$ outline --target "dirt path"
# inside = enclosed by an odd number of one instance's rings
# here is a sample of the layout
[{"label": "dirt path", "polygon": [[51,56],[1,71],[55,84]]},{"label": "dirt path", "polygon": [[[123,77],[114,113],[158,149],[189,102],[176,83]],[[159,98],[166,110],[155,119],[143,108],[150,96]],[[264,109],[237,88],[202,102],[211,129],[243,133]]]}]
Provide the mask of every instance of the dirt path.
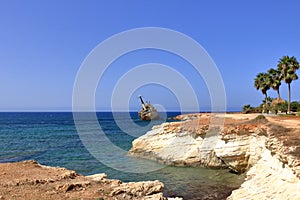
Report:
[{"label": "dirt path", "polygon": [[300,117],[296,116],[270,116],[272,117],[267,117],[268,120],[272,123],[276,123],[284,126],[288,128],[300,128]]}]

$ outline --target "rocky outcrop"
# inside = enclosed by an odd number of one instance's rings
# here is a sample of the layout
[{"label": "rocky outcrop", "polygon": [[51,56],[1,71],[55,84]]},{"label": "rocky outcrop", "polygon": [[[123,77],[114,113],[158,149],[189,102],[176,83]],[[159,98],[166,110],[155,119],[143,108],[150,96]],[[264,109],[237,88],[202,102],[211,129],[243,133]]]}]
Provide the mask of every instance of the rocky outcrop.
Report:
[{"label": "rocky outcrop", "polygon": [[[276,131],[272,126],[268,130],[268,136],[263,150],[261,154],[261,158],[247,173],[246,181],[242,184],[240,188],[232,192],[231,196],[227,198],[230,200],[237,200],[242,199],[246,200],[259,199],[282,199],[286,200],[288,199],[292,200],[296,199],[300,199],[300,162],[299,156],[297,153],[300,143],[287,145],[287,141],[294,143],[288,135],[298,134],[297,129],[287,129],[276,125]],[[276,132],[284,136],[284,140],[282,140],[281,136],[276,135]]]},{"label": "rocky outcrop", "polygon": [[161,163],[169,165],[181,165],[192,166],[207,165],[219,167],[224,166],[221,160],[217,159],[214,155],[212,159],[206,160],[202,159],[199,150],[204,138],[192,136],[189,132],[185,131],[176,131],[177,123],[166,123],[155,127],[145,135],[133,141],[133,145],[131,150],[129,154],[141,157],[155,160]]},{"label": "rocky outcrop", "polygon": [[[261,154],[263,150],[266,139],[266,127],[262,125],[240,125],[242,126],[237,126],[225,129],[226,132],[223,131],[221,136],[220,136],[216,146],[215,145],[214,151],[217,157],[223,161],[229,168],[236,172],[241,173],[245,172],[247,170],[252,166],[261,158]],[[241,135],[241,130],[243,132]]]},{"label": "rocky outcrop", "polygon": [[[272,133],[271,131],[267,141],[266,142],[266,148],[270,150],[271,154],[282,163],[282,165],[290,168],[296,176],[298,178],[300,178],[300,148],[300,144],[299,135],[295,138],[291,137],[287,139],[288,138],[281,139],[280,141],[280,137],[275,137]],[[295,129],[289,129],[289,130],[284,133],[287,134],[292,134],[290,133],[297,135],[299,134],[299,130]],[[292,144],[286,144],[284,143],[289,143],[287,142],[292,142]]]},{"label": "rocky outcrop", "polygon": [[162,182],[155,180],[157,181],[136,182],[138,183],[133,182],[127,183],[122,183],[118,186],[113,188],[111,195],[114,196],[118,195],[123,194],[124,198],[127,194],[129,196],[138,197],[141,199],[145,198],[148,199],[152,198],[153,199],[163,199],[162,194],[163,193],[161,193],[164,187],[163,183],[160,183]]},{"label": "rocky outcrop", "polygon": [[0,164],[0,199],[80,199],[100,199],[113,200],[117,199],[146,200],[167,200],[163,195],[164,186],[162,182],[158,181],[132,182],[128,183],[124,183],[118,180],[107,179],[106,174],[97,174],[89,176],[83,176],[73,171],[64,168],[43,166],[34,161],[22,161],[24,162],[10,163],[6,163]]},{"label": "rocky outcrop", "polygon": [[228,200],[237,200],[244,199],[242,200],[265,199],[274,199],[291,200],[300,199],[300,182],[298,177],[294,173],[292,169],[286,165],[283,164],[276,156],[272,155],[271,151],[267,149],[262,153],[262,157],[247,173],[246,181],[242,184],[240,188],[232,192],[232,193]]},{"label": "rocky outcrop", "polygon": [[[268,117],[268,121],[264,118],[257,120],[251,114],[235,120],[228,120],[222,128],[218,127],[219,134],[209,134],[209,130],[210,122],[209,115],[197,114],[191,114],[178,116],[174,119],[187,121],[167,123],[155,127],[143,136],[133,141],[133,145],[130,151],[130,155],[151,159],[165,164],[174,165],[203,166],[217,168],[222,168],[227,167],[238,173],[247,172],[245,181],[240,188],[232,192],[228,199],[233,200],[246,199],[300,199],[300,138],[299,134],[300,126],[298,119],[292,119],[292,120]],[[231,117],[237,117],[237,115],[231,115]],[[247,118],[252,116],[251,121]]]},{"label": "rocky outcrop", "polygon": [[158,126],[154,126],[152,130],[139,138],[133,141],[131,150],[129,152],[130,155],[155,160],[161,163],[169,165],[186,166],[204,166],[212,168],[229,168],[239,173],[244,172],[260,159],[260,154],[265,142],[266,127],[262,125],[247,125],[225,126],[218,135],[207,136],[208,125],[196,123],[194,126],[189,122],[170,122]]},{"label": "rocky outcrop", "polygon": [[238,173],[246,172],[246,179],[239,189],[232,192],[228,199],[230,200],[271,199],[300,199],[300,140],[299,133],[300,125],[298,120],[293,118],[291,122],[287,119],[274,118],[268,117],[269,121],[263,118],[250,120],[245,118],[226,122],[224,126],[219,130],[219,134],[209,135],[209,120],[199,122],[203,115],[199,114],[194,114],[186,116],[182,115],[175,119],[185,119],[188,121],[167,123],[155,127],[143,136],[133,141],[133,146],[130,151],[130,155],[156,160],[159,162],[171,165],[185,165],[192,166],[199,165],[208,167],[219,168],[227,167]]}]

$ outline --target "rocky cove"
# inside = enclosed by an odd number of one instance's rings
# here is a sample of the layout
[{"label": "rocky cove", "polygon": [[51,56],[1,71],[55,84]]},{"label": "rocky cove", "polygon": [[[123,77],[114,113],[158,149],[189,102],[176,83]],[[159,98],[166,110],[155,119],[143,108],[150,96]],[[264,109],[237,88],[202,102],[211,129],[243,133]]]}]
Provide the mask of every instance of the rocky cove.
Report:
[{"label": "rocky cove", "polygon": [[[204,196],[199,197],[198,190],[204,190],[205,185],[201,183],[192,185],[188,182],[189,177],[180,178],[187,184],[188,193],[196,192],[191,198],[187,197],[183,199],[300,199],[300,185],[299,181],[300,173],[300,140],[299,133],[300,121],[298,117],[269,116],[262,117],[257,114],[189,114],[175,117],[176,121],[155,126],[144,135],[134,140],[129,155],[145,159],[150,159],[167,165],[180,166],[168,170],[175,170],[179,178],[183,176],[178,170],[188,172],[192,177],[203,173],[205,179],[209,179],[208,171],[216,171],[221,174],[225,173],[231,176],[235,176],[231,172],[242,175],[235,175],[241,178],[239,183],[233,187],[228,187],[222,196],[214,197],[214,193],[225,189],[229,176],[224,176],[223,184],[219,187],[213,189],[208,186],[204,192],[210,191],[210,196]],[[97,174],[90,176],[85,176],[78,174],[74,171],[58,167],[50,167],[41,165],[35,161],[22,161],[24,162],[6,163],[0,164],[0,199],[113,199],[179,199],[180,193],[174,195],[163,192],[171,185],[165,184],[161,176],[156,178],[161,181],[124,182],[117,180],[108,179],[105,174]],[[215,170],[204,169],[203,167],[211,168]],[[174,198],[167,198],[166,196],[174,196]],[[242,184],[243,178],[247,177]]]},{"label": "rocky cove", "polygon": [[[133,145],[129,153],[129,155],[153,160],[167,165],[184,166],[203,166],[216,169],[227,168],[232,172],[239,174],[246,173],[246,179],[239,189],[233,191],[227,199],[300,199],[300,161],[299,157],[300,145],[299,129],[300,123],[299,118],[289,118],[274,116],[261,117],[256,114],[245,115],[241,114],[191,114],[179,116],[175,118],[183,121],[166,123],[154,127],[148,133],[133,141]],[[219,118],[224,118],[224,123],[220,125],[215,126],[211,121]],[[217,130],[218,134],[210,134],[210,130]]]}]

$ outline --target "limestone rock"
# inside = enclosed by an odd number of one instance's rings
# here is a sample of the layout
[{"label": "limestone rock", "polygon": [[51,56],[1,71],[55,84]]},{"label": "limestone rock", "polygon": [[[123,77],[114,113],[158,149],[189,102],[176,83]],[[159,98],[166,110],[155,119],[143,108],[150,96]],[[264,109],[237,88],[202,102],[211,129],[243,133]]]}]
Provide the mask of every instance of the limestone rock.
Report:
[{"label": "limestone rock", "polygon": [[299,178],[300,178],[300,160],[299,156],[295,156],[291,153],[296,152],[299,147],[300,144],[298,144],[298,146],[287,146],[283,144],[283,141],[280,141],[278,138],[270,136],[266,142],[266,148],[268,148],[272,153],[276,157],[284,164],[290,167],[295,175]]},{"label": "limestone rock", "polygon": [[232,192],[231,196],[226,199],[231,200],[237,200],[244,199],[242,200],[264,199],[268,200],[275,199],[288,199],[292,200],[296,199],[300,199],[300,181],[293,172],[292,169],[287,166],[282,165],[282,162],[272,155],[271,151],[266,148],[262,154],[262,158],[247,172],[246,182],[243,183],[240,188]]},{"label": "limestone rock", "polygon": [[239,173],[243,173],[256,163],[260,158],[266,139],[266,136],[260,136],[256,134],[250,135],[233,135],[233,137],[229,139],[224,140],[224,138],[220,139],[214,149],[216,156],[222,160],[229,168]]},{"label": "limestone rock", "polygon": [[[228,200],[271,199],[300,199],[300,148],[299,129],[300,125],[298,119],[291,119],[294,121],[286,121],[279,118],[269,118],[263,122],[254,119],[241,119],[225,124],[224,127],[212,127],[208,119],[201,123],[202,115],[181,115],[175,119],[184,120],[180,122],[165,123],[155,127],[143,136],[133,141],[133,146],[129,153],[132,155],[154,160],[171,165],[185,165],[192,166],[199,165],[216,168],[227,167],[238,173],[242,173],[248,170],[246,180],[239,189],[233,191]],[[239,117],[236,115],[231,115],[231,117]],[[273,122],[281,122],[279,125]],[[268,120],[271,120],[271,125]]]},{"label": "limestone rock", "polygon": [[228,167],[239,173],[245,172],[250,167],[260,159],[261,150],[265,143],[264,128],[260,126],[247,125],[235,126],[228,126],[219,131],[218,127],[210,128],[211,131],[220,132],[220,134],[213,133],[209,135],[208,124],[199,125],[198,123],[194,127],[192,122],[188,121],[189,122],[178,122],[164,123],[161,125],[153,127],[153,129],[142,136],[134,140],[129,154],[135,156],[155,160],[163,164],[181,166],[203,166],[213,168],[226,168]]},{"label": "limestone rock", "polygon": [[82,182],[65,183],[67,184],[58,185],[56,186],[56,190],[60,190],[64,192],[67,192],[71,190],[81,190],[91,184],[89,181],[81,181]]},{"label": "limestone rock", "polygon": [[67,170],[66,172],[62,174],[62,178],[65,179],[69,179],[69,178],[73,179],[77,176],[79,175],[74,171],[70,170]]},{"label": "limestone rock", "polygon": [[116,196],[122,194],[125,196],[127,195],[133,197],[143,199],[164,199],[162,193],[164,186],[160,181],[157,180],[155,181],[135,182],[123,183],[113,189],[111,193],[112,196]]},{"label": "limestone rock", "polygon": [[[133,141],[133,145],[129,153],[131,155],[137,156],[141,157],[155,160],[164,164],[171,165],[177,165],[198,166],[202,164],[208,162],[201,158],[200,149],[204,139],[199,136],[195,137],[186,131],[182,131],[178,128],[179,122],[174,123],[165,123],[159,126],[152,127],[154,128],[143,136]],[[217,162],[216,166],[222,165],[220,160],[216,159],[215,162]]]},{"label": "limestone rock", "polygon": [[95,174],[87,176],[86,177],[96,182],[101,182],[107,178],[107,174],[103,173],[98,173],[100,174]]}]

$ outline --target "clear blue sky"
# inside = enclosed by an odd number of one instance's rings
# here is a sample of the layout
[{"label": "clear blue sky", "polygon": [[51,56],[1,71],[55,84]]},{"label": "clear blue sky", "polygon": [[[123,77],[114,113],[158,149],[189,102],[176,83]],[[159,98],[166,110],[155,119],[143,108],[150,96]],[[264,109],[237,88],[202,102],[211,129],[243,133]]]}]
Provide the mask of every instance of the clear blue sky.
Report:
[{"label": "clear blue sky", "polygon": [[[282,0],[214,1],[181,1],[171,0],[163,1],[159,0],[145,1],[138,0],[122,1],[46,0],[42,1],[25,0],[0,0],[0,111],[16,110],[71,110],[73,86],[79,67],[88,54],[101,42],[113,35],[132,28],[149,27],[161,27],[176,30],[189,36],[202,45],[210,55],[218,67],[224,82],[227,98],[227,106],[229,110],[238,110],[245,104],[258,105],[264,96],[253,87],[253,80],[257,73],[265,71],[271,67],[276,67],[279,58],[284,55],[295,56],[300,60],[300,22],[299,18],[300,0]],[[188,63],[164,52],[153,51],[149,50],[130,54],[118,60],[104,78],[105,90],[100,84],[95,97],[96,101],[96,107],[100,109],[110,109],[109,90],[113,88],[117,81],[126,71],[118,70],[117,66],[126,65],[125,69],[130,69],[140,64],[152,62],[162,63],[178,69],[182,66],[182,72],[192,84],[200,100],[202,109],[210,105],[207,90],[203,81],[195,77]],[[138,109],[140,105],[135,96],[140,92],[153,103],[163,104],[168,109],[178,109],[178,103],[175,96],[166,88],[149,85],[141,88],[134,94],[129,103],[131,109]],[[300,80],[292,82],[292,100],[300,100]],[[281,89],[282,97],[287,98],[287,88],[284,83]],[[270,91],[270,96],[276,97],[276,92]]]}]

